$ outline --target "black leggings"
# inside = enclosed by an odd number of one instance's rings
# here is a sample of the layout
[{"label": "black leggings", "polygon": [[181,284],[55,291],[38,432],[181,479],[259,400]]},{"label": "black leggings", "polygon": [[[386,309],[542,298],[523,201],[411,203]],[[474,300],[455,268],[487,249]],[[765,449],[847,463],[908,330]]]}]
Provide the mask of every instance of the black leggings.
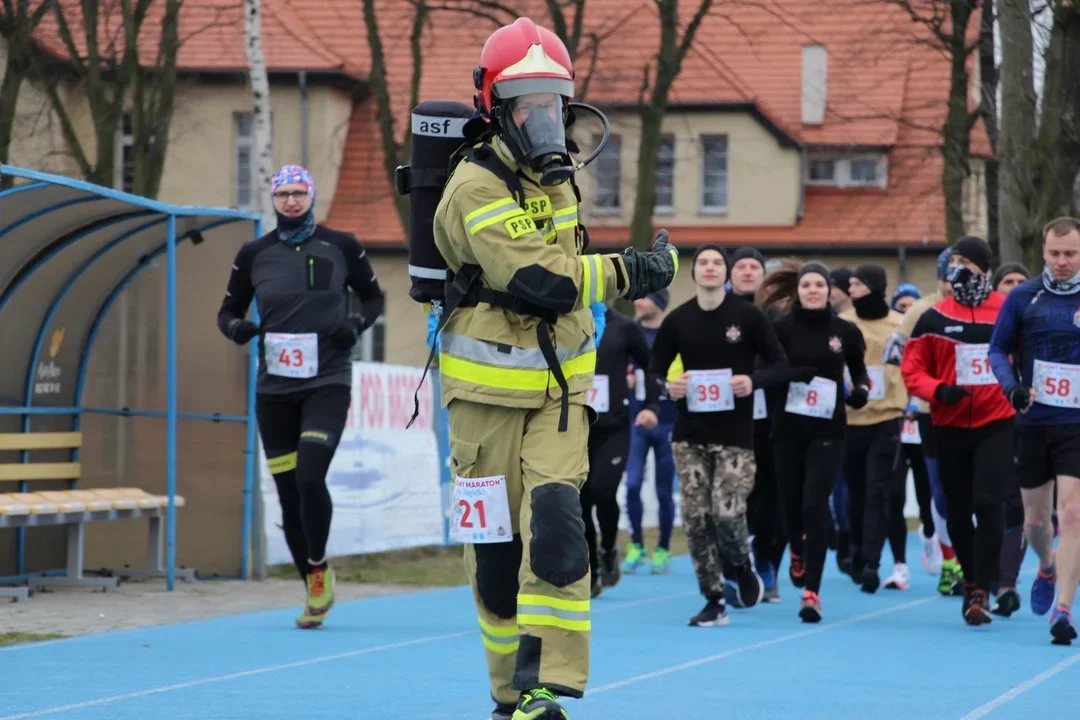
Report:
[{"label": "black leggings", "polygon": [[831,522],[829,499],[844,458],[845,442],[843,438],[825,438],[805,437],[792,433],[780,438],[775,438],[773,448],[778,481],[783,500],[785,527],[792,553],[805,557],[805,589],[819,593],[826,554],[826,525]]},{"label": "black leggings", "polygon": [[[989,592],[997,580],[1003,536],[1005,491],[1012,468],[1013,445],[1012,441],[1013,419],[994,422],[979,428],[934,427],[942,485],[948,501],[948,530],[967,581],[973,581],[976,589]],[[978,527],[973,527],[972,518],[974,512]]]},{"label": "black leggings", "polygon": [[600,545],[605,552],[611,552],[616,546],[620,508],[616,498],[619,485],[626,466],[630,440],[630,434],[628,426],[625,430],[590,435],[588,448],[590,469],[589,474],[581,490],[581,504],[592,571],[595,578],[599,567],[597,548],[597,529],[593,519],[593,510],[595,506],[600,532]]},{"label": "black leggings", "polygon": [[[933,536],[936,530],[931,505],[932,497],[928,471],[922,445],[916,444],[902,444],[902,450],[912,473],[916,496],[919,509],[920,520],[923,526],[924,536],[928,538]],[[903,520],[903,508],[902,505],[899,509],[899,516]],[[904,520],[904,534],[906,538],[906,520]]]},{"label": "black leggings", "polygon": [[[782,561],[786,542],[783,530],[782,511],[780,505],[780,493],[774,460],[772,443],[767,432],[755,432],[754,447],[756,467],[754,488],[748,498],[748,510],[747,515],[750,533],[753,537],[753,550],[757,567],[763,567],[770,563],[774,572],[778,570]],[[758,423],[766,421],[754,421]]]},{"label": "black leggings", "polygon": [[270,469],[276,485],[282,513],[282,528],[296,567],[302,578],[306,578],[312,568],[325,566],[325,557],[332,516],[332,502],[326,483],[326,476],[345,425],[351,400],[351,388],[343,385],[329,385],[285,394],[258,394],[256,401],[256,410],[260,433]]},{"label": "black leggings", "polygon": [[[900,419],[895,419],[867,426],[848,426],[843,470],[848,488],[848,505],[854,554],[853,567],[858,572],[863,566],[878,570],[885,541],[893,535],[897,529],[890,508],[899,506],[902,523],[906,473],[900,465]],[[906,526],[902,525],[901,548],[906,534]],[[903,554],[897,561],[905,562]]]}]

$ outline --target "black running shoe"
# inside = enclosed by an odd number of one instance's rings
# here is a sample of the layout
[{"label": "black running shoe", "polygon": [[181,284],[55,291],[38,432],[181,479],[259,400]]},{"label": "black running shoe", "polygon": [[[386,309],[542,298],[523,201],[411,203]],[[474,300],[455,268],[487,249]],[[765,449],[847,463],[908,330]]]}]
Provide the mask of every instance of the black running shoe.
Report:
[{"label": "black running shoe", "polygon": [[619,564],[618,551],[616,547],[610,550],[601,550],[601,576],[604,588],[614,588],[621,578],[621,571]]},{"label": "black running shoe", "polygon": [[992,622],[987,593],[981,590],[974,590],[971,594],[967,610],[963,616],[968,625],[977,626],[984,624],[988,624]]},{"label": "black running shoe", "polygon": [[761,602],[764,592],[764,585],[760,577],[751,563],[747,562],[733,570],[731,576],[725,580],[724,597],[726,602],[736,608],[749,608]]},{"label": "black running shoe", "polygon": [[709,600],[702,610],[696,615],[689,620],[688,625],[698,627],[720,627],[729,625],[729,621],[723,601],[719,600]]},{"label": "black running shoe", "polygon": [[1015,588],[1005,588],[997,597],[997,601],[991,611],[992,614],[1004,617],[1009,617],[1021,608],[1021,599]]},{"label": "black running shoe", "polygon": [[862,591],[874,595],[880,586],[880,576],[877,568],[871,566],[867,566],[863,568],[861,575],[861,587]]}]

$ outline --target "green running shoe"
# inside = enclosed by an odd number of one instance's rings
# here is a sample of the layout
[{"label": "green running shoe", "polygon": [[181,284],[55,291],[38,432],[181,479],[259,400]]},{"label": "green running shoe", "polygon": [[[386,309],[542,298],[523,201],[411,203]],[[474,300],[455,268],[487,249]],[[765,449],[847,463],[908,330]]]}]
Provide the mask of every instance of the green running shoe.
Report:
[{"label": "green running shoe", "polygon": [[637,543],[630,543],[627,548],[626,557],[621,566],[622,572],[633,574],[646,562],[644,549],[642,545]]},{"label": "green running shoe", "polygon": [[554,694],[545,688],[541,688],[522,693],[511,720],[569,720],[570,716],[566,710],[558,703]]},{"label": "green running shoe", "polygon": [[670,553],[668,549],[662,548],[658,548],[652,553],[650,574],[666,574],[670,573]]}]

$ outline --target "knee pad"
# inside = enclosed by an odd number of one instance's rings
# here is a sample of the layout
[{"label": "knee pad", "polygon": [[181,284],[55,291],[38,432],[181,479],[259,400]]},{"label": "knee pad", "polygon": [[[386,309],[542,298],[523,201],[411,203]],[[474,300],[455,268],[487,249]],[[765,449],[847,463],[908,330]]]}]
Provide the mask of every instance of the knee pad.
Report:
[{"label": "knee pad", "polygon": [[585,577],[590,569],[588,548],[585,538],[585,531],[578,490],[566,483],[548,483],[534,488],[530,495],[530,527],[532,534],[529,550],[532,573],[541,580],[557,587],[565,587]]},{"label": "knee pad", "polygon": [[507,620],[515,617],[517,612],[517,597],[519,589],[518,575],[522,556],[522,545],[520,535],[514,535],[512,542],[473,544],[476,562],[475,577],[478,594],[484,606],[497,617]]},{"label": "knee pad", "polygon": [[294,451],[284,453],[267,450],[266,454],[268,467],[271,475],[279,475],[293,471],[297,468],[298,453]]}]

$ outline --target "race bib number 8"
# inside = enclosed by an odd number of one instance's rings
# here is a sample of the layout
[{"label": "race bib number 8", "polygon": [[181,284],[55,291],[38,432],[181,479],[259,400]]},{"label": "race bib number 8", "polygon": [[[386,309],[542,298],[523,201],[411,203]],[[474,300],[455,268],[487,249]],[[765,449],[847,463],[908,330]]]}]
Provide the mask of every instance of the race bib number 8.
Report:
[{"label": "race bib number 8", "polygon": [[833,380],[816,376],[808,383],[790,382],[785,408],[786,412],[812,417],[827,419],[832,417],[835,410],[837,395],[837,385]]},{"label": "race bib number 8", "polygon": [[513,536],[505,475],[481,478],[468,478],[456,477],[453,485],[452,514],[449,531],[450,541],[468,544],[480,544],[510,542]]},{"label": "race bib number 8", "polygon": [[318,339],[315,333],[294,334],[284,333],[267,333],[264,338],[264,356],[267,374],[293,378],[314,378],[318,372]]},{"label": "race bib number 8", "polygon": [[997,384],[997,380],[992,371],[988,355],[989,344],[958,344],[955,350],[955,366],[958,386],[973,386]]},{"label": "race bib number 8", "polygon": [[881,400],[885,399],[886,393],[886,376],[884,366],[867,366],[866,369],[870,384],[868,396],[868,400]]},{"label": "race bib number 8", "polygon": [[609,377],[606,375],[594,375],[593,386],[586,391],[586,398],[587,404],[593,408],[597,413],[605,413],[610,411],[610,388]]},{"label": "race bib number 8", "polygon": [[690,371],[687,386],[687,407],[690,412],[710,412],[729,411],[734,408],[734,396],[731,384],[732,372],[729,368],[720,370],[702,370]]},{"label": "race bib number 8", "polygon": [[1055,407],[1073,408],[1080,407],[1080,366],[1035,360],[1033,371],[1033,385],[1036,392],[1034,402]]}]

